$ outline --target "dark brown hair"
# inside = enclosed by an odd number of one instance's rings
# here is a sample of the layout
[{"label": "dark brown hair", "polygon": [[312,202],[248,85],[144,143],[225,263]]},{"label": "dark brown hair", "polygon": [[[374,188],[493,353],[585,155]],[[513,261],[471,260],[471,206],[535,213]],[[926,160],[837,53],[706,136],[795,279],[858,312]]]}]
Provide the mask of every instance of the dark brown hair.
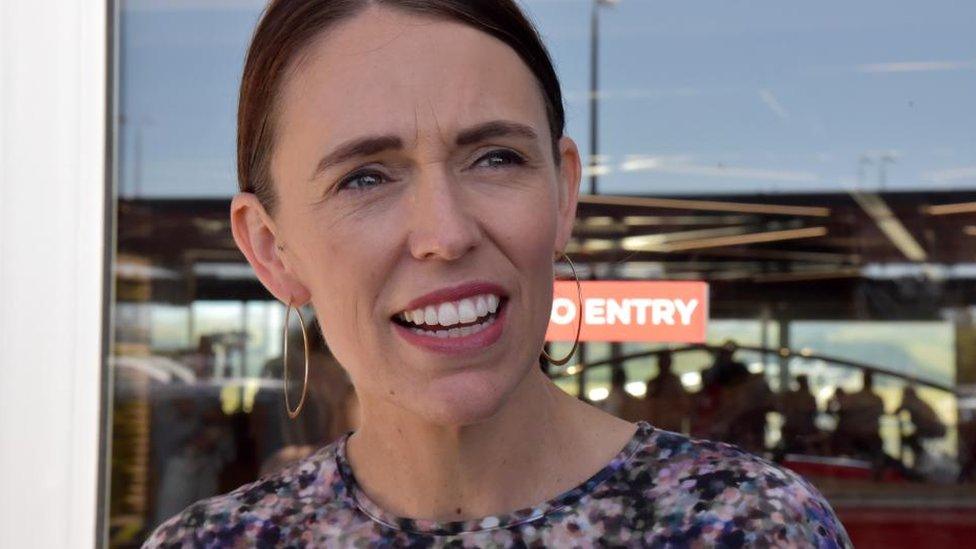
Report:
[{"label": "dark brown hair", "polygon": [[237,155],[239,187],[241,191],[254,193],[270,213],[275,207],[275,197],[270,174],[270,162],[275,139],[276,100],[284,77],[294,60],[319,34],[340,22],[352,17],[371,5],[385,6],[424,16],[455,21],[486,33],[506,43],[520,56],[538,80],[545,104],[556,163],[559,159],[557,144],[564,131],[565,117],[560,87],[551,59],[536,30],[513,0],[272,0],[264,12],[252,38],[245,62],[239,97]]}]

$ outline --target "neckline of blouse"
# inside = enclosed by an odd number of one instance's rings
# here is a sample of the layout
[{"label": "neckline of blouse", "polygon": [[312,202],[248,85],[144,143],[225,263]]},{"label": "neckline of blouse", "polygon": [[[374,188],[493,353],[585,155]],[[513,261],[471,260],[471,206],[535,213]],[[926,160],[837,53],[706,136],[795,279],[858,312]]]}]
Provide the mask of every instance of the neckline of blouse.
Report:
[{"label": "neckline of blouse", "polygon": [[555,497],[540,504],[510,512],[460,521],[440,521],[400,517],[385,511],[360,489],[346,455],[346,444],[352,432],[346,434],[339,441],[335,454],[336,466],[346,488],[346,495],[356,507],[374,521],[388,528],[423,535],[455,535],[509,528],[524,523],[536,521],[574,504],[593,492],[597,487],[625,466],[652,434],[655,428],[645,421],[640,421],[634,434],[620,451],[603,467],[585,481]]}]

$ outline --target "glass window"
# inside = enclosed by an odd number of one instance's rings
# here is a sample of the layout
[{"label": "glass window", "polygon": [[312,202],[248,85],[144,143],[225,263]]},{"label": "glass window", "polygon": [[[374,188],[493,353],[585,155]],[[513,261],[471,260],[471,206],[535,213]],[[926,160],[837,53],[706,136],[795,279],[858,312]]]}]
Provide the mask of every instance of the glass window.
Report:
[{"label": "glass window", "polygon": [[[857,545],[962,545],[976,527],[976,268],[970,253],[976,234],[976,41],[972,40],[976,4],[948,0],[787,3],[525,0],[554,57],[565,92],[569,134],[578,141],[586,164],[578,222],[569,251],[584,278],[703,280],[710,284],[710,321],[705,344],[589,344],[568,366],[548,370],[561,387],[615,413],[695,436],[726,440],[780,462],[807,477],[828,496]],[[356,397],[341,367],[316,340],[310,406],[298,421],[288,421],[283,404],[283,370],[301,375],[301,359],[282,365],[283,337],[301,347],[294,316],[286,334],[283,308],[260,285],[230,238],[227,201],[236,192],[235,129],[237,89],[245,48],[264,2],[125,0],[120,1],[117,199],[109,534],[113,546],[137,546],[158,523],[197,499],[224,492],[303,455],[356,425]],[[597,87],[591,90],[590,51],[598,45]],[[551,352],[562,357],[571,344],[557,342]],[[625,409],[624,392],[638,404]]]}]

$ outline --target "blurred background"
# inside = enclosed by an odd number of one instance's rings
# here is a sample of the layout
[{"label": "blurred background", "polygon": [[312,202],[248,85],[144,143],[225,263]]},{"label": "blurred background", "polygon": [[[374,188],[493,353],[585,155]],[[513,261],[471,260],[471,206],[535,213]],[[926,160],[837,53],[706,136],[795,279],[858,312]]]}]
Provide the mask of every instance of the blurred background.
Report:
[{"label": "blurred background", "polygon": [[[563,389],[621,416],[700,437],[725,440],[784,464],[810,479],[828,497],[858,546],[961,546],[976,533],[976,111],[976,4],[959,0],[786,3],[776,1],[524,0],[553,55],[566,96],[568,131],[585,153],[586,172],[575,235],[568,251],[582,278],[596,280],[702,280],[711,287],[707,345],[588,343],[570,364],[548,371]],[[282,367],[300,377],[301,353],[287,366],[280,359],[283,337],[301,347],[297,326],[283,327],[284,308],[264,291],[230,238],[228,203],[235,191],[235,127],[237,88],[247,42],[264,3],[250,0],[120,0],[118,10],[116,135],[118,148],[114,272],[107,511],[106,532],[113,547],[136,547],[157,524],[197,499],[228,490],[288,463],[356,426],[355,392],[319,337],[313,341],[311,400],[299,420],[287,420],[282,400]],[[569,343],[555,343],[554,356],[568,352]]]}]

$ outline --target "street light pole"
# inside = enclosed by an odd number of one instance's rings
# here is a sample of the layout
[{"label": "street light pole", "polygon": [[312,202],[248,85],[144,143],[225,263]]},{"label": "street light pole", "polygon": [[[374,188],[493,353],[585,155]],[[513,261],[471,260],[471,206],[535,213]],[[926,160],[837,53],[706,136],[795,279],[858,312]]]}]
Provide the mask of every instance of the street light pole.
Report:
[{"label": "street light pole", "polygon": [[599,92],[599,14],[601,6],[611,6],[617,4],[620,0],[593,0],[591,6],[590,45],[590,78],[589,101],[590,147],[588,164],[590,169],[589,180],[589,192],[593,195],[598,194],[598,164],[599,148],[598,144]]},{"label": "street light pole", "polygon": [[591,14],[590,75],[589,106],[590,138],[589,165],[590,169],[589,182],[589,191],[591,195],[596,195],[598,191],[597,157],[598,153],[598,92],[599,88],[598,71],[599,15],[601,0],[593,0]]},{"label": "street light pole", "polygon": [[[598,76],[599,50],[599,12],[602,5],[614,5],[620,0],[592,0],[591,9],[590,42],[590,78],[589,101],[589,126],[590,131],[589,148],[589,194],[594,195],[598,194],[598,156],[599,152],[598,141],[598,122],[599,112],[598,108],[599,80]],[[586,400],[586,368],[580,368],[577,379],[577,390],[578,398]],[[585,365],[587,360],[587,346],[585,342],[580,344],[577,353],[579,365]],[[590,271],[592,277],[592,264]]]}]

